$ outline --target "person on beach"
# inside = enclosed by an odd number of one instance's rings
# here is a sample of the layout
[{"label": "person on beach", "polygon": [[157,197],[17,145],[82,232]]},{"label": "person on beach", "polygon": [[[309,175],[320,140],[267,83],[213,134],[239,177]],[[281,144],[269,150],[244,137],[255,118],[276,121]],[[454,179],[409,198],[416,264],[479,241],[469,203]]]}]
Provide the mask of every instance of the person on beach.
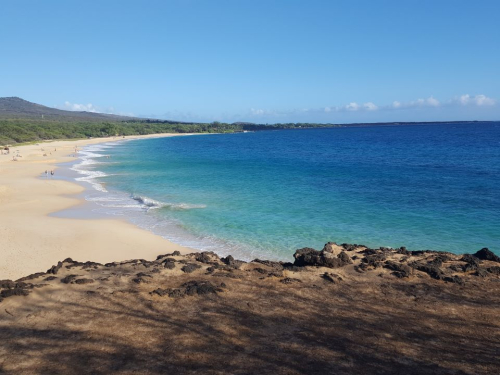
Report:
[{"label": "person on beach", "polygon": [[45,177],[48,178],[48,172],[49,171],[45,170]]},{"label": "person on beach", "polygon": [[51,170],[51,179],[54,175],[54,172],[55,171]]}]

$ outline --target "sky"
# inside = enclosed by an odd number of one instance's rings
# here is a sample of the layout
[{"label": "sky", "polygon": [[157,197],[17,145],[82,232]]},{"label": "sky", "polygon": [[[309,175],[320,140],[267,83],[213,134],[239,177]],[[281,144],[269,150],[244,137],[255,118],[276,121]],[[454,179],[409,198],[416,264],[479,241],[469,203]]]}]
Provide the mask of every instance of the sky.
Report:
[{"label": "sky", "polygon": [[500,1],[425,0],[411,1],[226,0],[100,1],[0,0],[0,97],[15,96],[44,105],[70,110],[81,110],[186,121],[246,121],[260,123],[296,122],[346,123],[357,122],[475,120],[500,120]]}]

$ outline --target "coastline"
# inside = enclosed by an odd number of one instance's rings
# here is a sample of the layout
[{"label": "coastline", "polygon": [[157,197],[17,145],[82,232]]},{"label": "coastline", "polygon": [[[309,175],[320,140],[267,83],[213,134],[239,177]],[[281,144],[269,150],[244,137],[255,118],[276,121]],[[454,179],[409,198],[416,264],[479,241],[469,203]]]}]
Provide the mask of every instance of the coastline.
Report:
[{"label": "coastline", "polygon": [[[10,155],[0,155],[0,246],[2,250],[3,260],[0,266],[0,279],[17,279],[28,273],[36,272],[49,267],[59,260],[68,257],[103,262],[155,257],[159,253],[171,251],[190,252],[193,250],[173,243],[159,236],[119,218],[93,219],[83,219],[55,217],[50,214],[80,205],[85,201],[75,197],[86,189],[75,182],[53,179],[39,178],[45,170],[54,170],[57,176],[57,164],[74,161],[74,149],[93,144],[134,139],[179,136],[189,134],[154,134],[143,136],[117,137],[64,141],[50,141],[11,147]],[[17,161],[12,161],[13,156],[17,155],[19,150]]]}]

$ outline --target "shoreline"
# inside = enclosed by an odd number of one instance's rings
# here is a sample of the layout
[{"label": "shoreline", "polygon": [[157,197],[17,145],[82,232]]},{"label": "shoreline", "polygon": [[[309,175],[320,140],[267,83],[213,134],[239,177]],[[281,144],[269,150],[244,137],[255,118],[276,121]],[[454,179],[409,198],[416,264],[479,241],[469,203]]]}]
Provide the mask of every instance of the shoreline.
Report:
[{"label": "shoreline", "polygon": [[[103,262],[155,257],[159,252],[178,251],[185,254],[194,250],[175,244],[164,238],[125,220],[114,218],[93,219],[62,218],[51,214],[84,204],[86,200],[76,197],[86,189],[76,182],[57,179],[38,178],[46,171],[54,170],[57,177],[58,164],[75,161],[74,148],[115,141],[189,135],[165,133],[141,136],[115,137],[66,141],[62,140],[41,142],[34,144],[11,147],[10,155],[0,155],[0,216],[2,220],[0,224],[0,246],[4,258],[0,268],[0,279],[17,279],[28,273],[38,272],[40,269],[47,268],[59,260],[68,257]],[[19,154],[16,162],[12,158]]]}]

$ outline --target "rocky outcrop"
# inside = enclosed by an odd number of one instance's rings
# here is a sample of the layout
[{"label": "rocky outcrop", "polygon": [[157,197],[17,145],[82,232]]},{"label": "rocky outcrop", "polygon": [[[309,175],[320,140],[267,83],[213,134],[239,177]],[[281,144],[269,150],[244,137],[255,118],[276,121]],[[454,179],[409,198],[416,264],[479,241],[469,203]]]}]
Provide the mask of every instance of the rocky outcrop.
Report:
[{"label": "rocky outcrop", "polygon": [[339,251],[338,253],[332,251],[332,242],[325,245],[324,249],[320,251],[310,248],[303,248],[296,251],[294,255],[295,260],[294,265],[298,267],[310,266],[334,268],[342,267],[352,262],[349,256],[344,252]]},{"label": "rocky outcrop", "polygon": [[218,287],[208,281],[190,281],[183,284],[178,288],[171,288],[165,289],[159,288],[154,290],[149,294],[156,295],[162,297],[167,296],[171,298],[178,298],[186,296],[193,296],[197,295],[200,296],[210,294],[216,294],[223,291],[224,284],[222,284]]},{"label": "rocky outcrop", "polygon": [[496,262],[500,262],[500,257],[496,255],[491,251],[487,248],[483,248],[475,253],[474,256],[479,259],[483,260],[487,260]]}]

